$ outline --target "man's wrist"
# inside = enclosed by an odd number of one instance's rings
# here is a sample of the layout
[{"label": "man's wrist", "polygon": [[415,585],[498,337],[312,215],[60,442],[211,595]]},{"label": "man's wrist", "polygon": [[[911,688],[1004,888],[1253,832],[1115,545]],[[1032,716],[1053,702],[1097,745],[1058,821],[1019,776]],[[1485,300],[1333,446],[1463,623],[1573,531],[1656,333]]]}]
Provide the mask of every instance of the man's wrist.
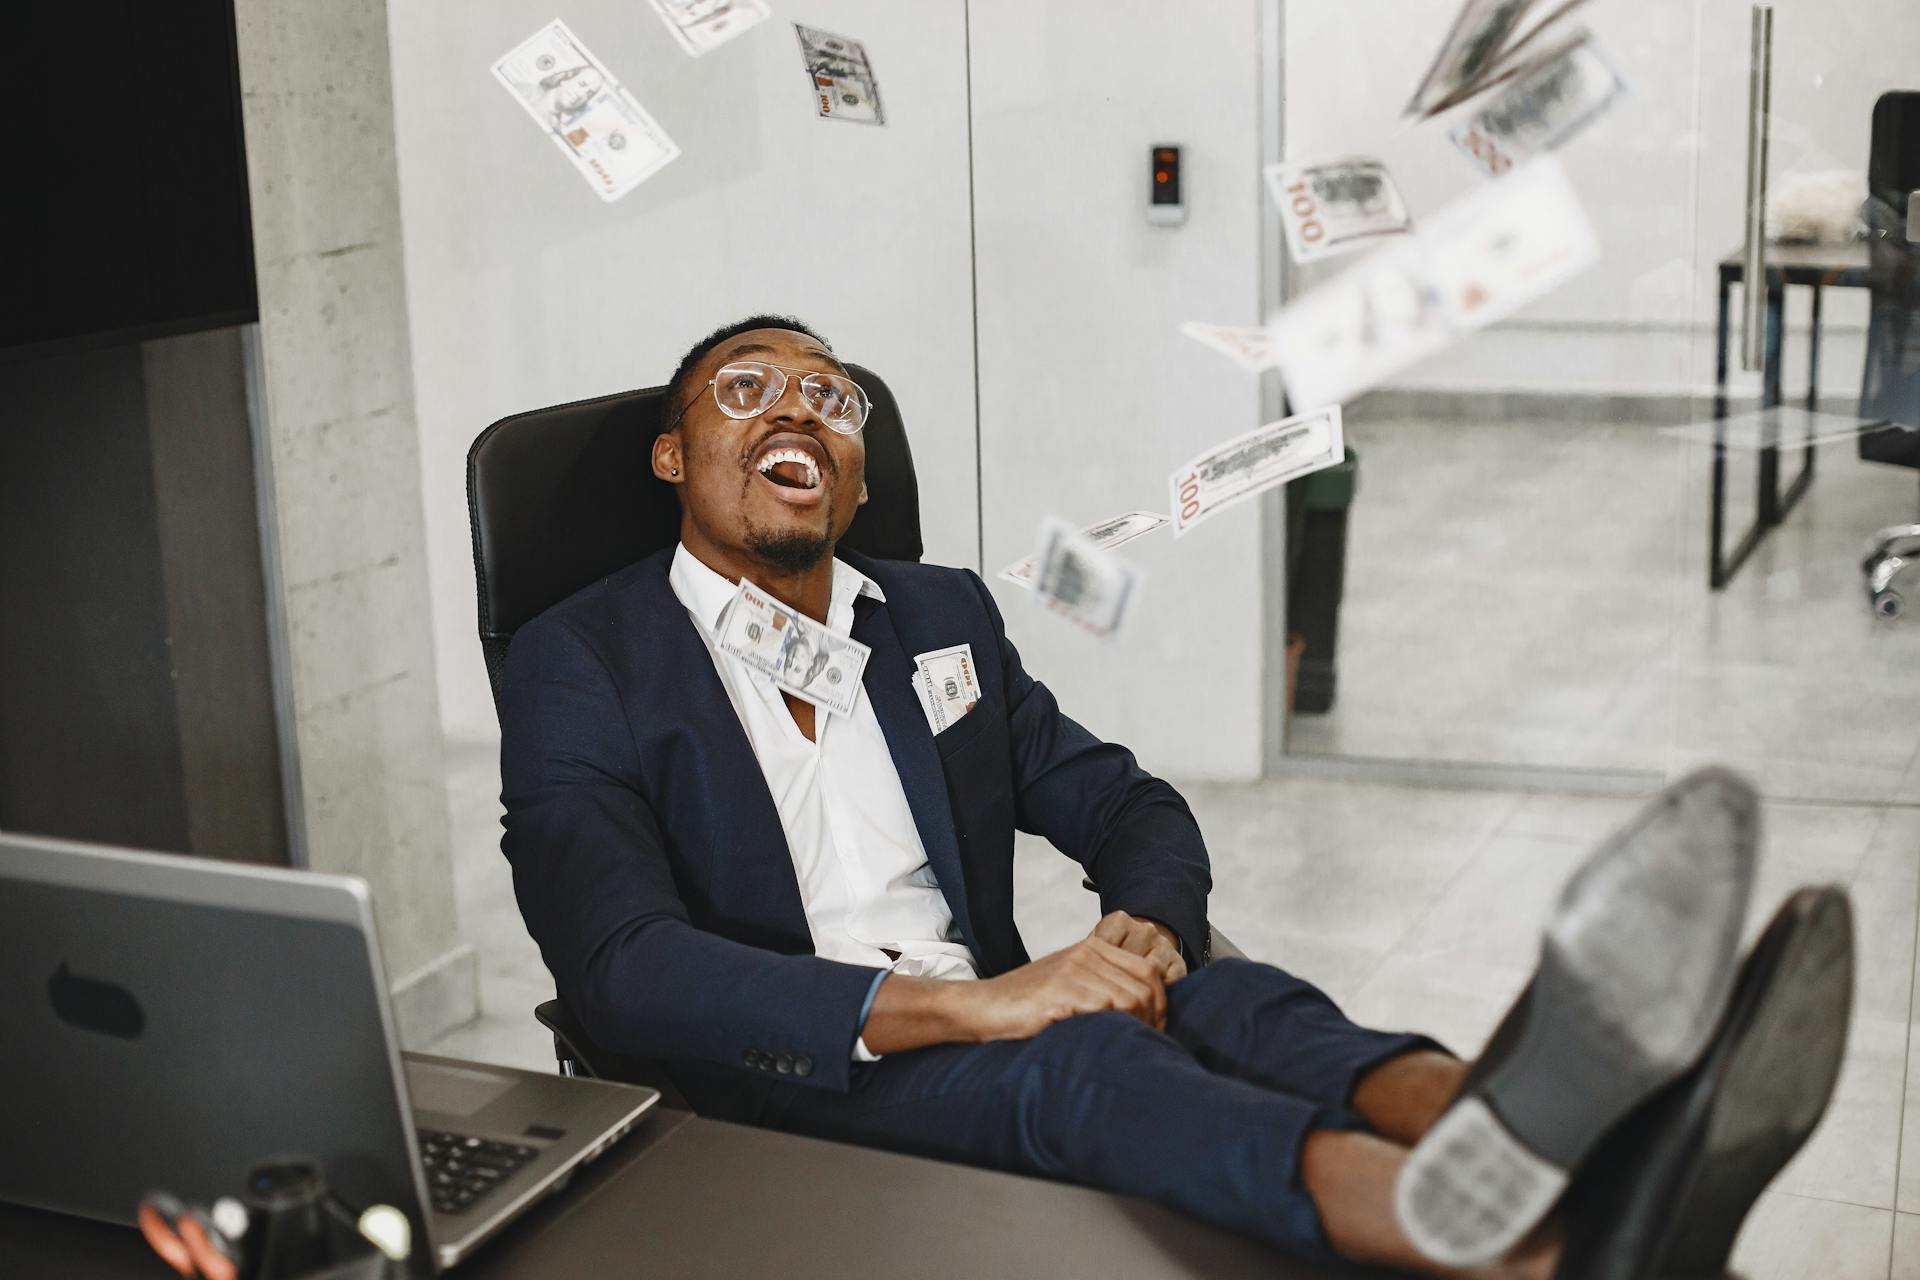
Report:
[{"label": "man's wrist", "polygon": [[981,997],[986,993],[981,980],[957,980],[942,983],[939,998],[942,1004],[942,1012],[954,1043],[981,1043],[988,1038],[983,1032],[981,1014],[982,1008]]},{"label": "man's wrist", "polygon": [[982,1015],[981,981],[939,979],[889,974],[875,988],[874,999],[861,1036],[873,1054],[882,1055],[940,1043],[970,1043],[988,1039]]}]

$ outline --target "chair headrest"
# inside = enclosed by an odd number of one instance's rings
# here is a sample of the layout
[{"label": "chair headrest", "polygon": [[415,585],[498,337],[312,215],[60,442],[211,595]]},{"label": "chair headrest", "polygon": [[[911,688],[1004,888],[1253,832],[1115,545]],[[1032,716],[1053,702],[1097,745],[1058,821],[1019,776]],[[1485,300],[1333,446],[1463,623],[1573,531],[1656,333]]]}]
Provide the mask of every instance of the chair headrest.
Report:
[{"label": "chair headrest", "polygon": [[[467,461],[468,498],[478,589],[481,639],[502,641],[530,619],[584,587],[677,541],[681,516],[674,488],[651,473],[650,457],[667,388],[653,387],[517,414],[493,423],[474,440]],[[877,558],[918,560],[922,554],[916,479],[896,400],[881,378],[860,366],[847,366],[873,403],[864,434],[869,501],[855,517],[841,545]]]},{"label": "chair headrest", "polygon": [[1884,92],[1876,101],[1872,116],[1868,172],[1869,192],[1881,199],[1897,200],[1900,212],[1904,213],[1906,195],[1920,186],[1920,91],[1896,91]]}]

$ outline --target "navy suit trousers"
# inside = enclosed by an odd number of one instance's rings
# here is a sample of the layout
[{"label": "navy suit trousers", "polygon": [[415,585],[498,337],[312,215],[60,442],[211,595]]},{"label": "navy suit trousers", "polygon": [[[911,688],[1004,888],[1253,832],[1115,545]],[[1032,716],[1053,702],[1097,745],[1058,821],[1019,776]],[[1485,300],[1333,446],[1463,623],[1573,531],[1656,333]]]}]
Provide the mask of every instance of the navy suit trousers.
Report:
[{"label": "navy suit trousers", "polygon": [[1204,966],[1170,987],[1166,1032],[1159,1032],[1128,1015],[1108,1011],[1064,1019],[1031,1039],[928,1047],[855,1067],[850,1091],[839,1093],[785,1085],[777,1087],[762,1122],[794,1132],[1144,1196],[1306,1257],[1330,1257],[1316,1209],[1301,1182],[1303,1141],[1315,1129],[1365,1127],[1348,1108],[1357,1082],[1374,1066],[1413,1049],[1439,1047],[1425,1037],[1376,1032],[1353,1024],[1317,987],[1273,967],[1236,958]]}]

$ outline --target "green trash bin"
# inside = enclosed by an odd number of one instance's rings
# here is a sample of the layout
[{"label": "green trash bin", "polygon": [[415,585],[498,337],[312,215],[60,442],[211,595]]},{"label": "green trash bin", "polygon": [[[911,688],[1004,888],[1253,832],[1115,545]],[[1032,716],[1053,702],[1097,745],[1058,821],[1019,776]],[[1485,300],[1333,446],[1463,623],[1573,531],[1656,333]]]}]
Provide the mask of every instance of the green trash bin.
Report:
[{"label": "green trash bin", "polygon": [[1358,452],[1348,445],[1341,463],[1292,482],[1287,488],[1287,632],[1305,642],[1299,660],[1292,708],[1295,713],[1324,713],[1332,708],[1335,696],[1338,619],[1342,597],[1349,514],[1358,484]]}]

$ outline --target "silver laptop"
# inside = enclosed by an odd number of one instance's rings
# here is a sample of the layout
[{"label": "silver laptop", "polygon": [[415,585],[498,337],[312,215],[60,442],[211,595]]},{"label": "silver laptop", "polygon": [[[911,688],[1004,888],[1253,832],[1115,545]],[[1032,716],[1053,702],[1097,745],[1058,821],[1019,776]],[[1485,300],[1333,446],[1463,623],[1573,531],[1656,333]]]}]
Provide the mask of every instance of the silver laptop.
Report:
[{"label": "silver laptop", "polygon": [[627,1132],[660,1097],[654,1090],[399,1053],[366,885],[356,879],[0,834],[0,1088],[10,1119],[0,1150],[0,1199],[129,1224],[144,1193],[163,1188],[193,1203],[241,1192],[249,1166],[276,1156],[307,1156],[323,1169],[335,1194],[351,1208],[390,1203],[407,1213],[437,1268],[451,1265]]}]

